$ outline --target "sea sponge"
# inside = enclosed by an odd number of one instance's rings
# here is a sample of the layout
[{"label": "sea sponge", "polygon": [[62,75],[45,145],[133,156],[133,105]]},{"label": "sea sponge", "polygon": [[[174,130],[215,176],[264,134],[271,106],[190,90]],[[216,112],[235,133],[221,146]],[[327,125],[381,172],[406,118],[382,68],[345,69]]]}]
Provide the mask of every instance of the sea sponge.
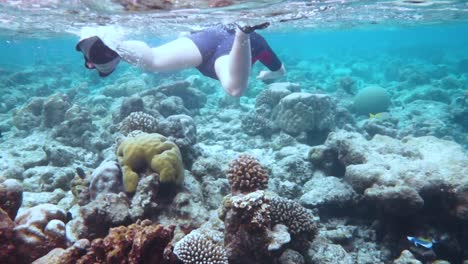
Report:
[{"label": "sea sponge", "polygon": [[356,111],[360,114],[364,114],[366,115],[371,113],[375,114],[376,113],[385,112],[391,104],[390,96],[387,91],[383,88],[378,86],[369,86],[359,91],[354,98],[354,102],[353,104]]},{"label": "sea sponge", "polygon": [[272,225],[281,224],[287,226],[289,231],[291,235],[306,234],[312,239],[316,235],[317,231],[317,227],[313,216],[310,210],[303,207],[298,203],[294,201],[287,199],[279,197],[274,197],[270,199],[270,214]]},{"label": "sea sponge", "polygon": [[135,193],[139,178],[138,173],[143,173],[148,169],[159,174],[159,179],[161,183],[169,183],[182,184],[184,177],[184,170],[180,151],[176,144],[166,139],[168,138],[156,133],[141,133],[133,137],[128,137],[122,141],[117,151],[118,158],[123,170],[123,182],[125,191],[129,193]]},{"label": "sea sponge", "polygon": [[195,264],[199,263],[214,264],[227,264],[228,261],[225,249],[221,246],[215,243],[210,237],[199,232],[196,229],[175,244],[173,253],[185,264]]},{"label": "sea sponge", "polygon": [[257,159],[249,155],[243,154],[238,157],[231,162],[227,171],[227,177],[233,193],[248,193],[253,191],[266,189],[268,185],[268,181],[269,177],[266,169],[262,167],[262,166]]}]

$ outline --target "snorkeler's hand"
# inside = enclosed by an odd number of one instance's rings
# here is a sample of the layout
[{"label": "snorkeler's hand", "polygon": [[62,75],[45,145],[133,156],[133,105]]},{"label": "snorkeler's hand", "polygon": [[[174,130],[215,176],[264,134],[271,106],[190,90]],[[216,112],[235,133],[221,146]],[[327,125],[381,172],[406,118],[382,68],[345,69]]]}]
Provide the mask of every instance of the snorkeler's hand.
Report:
[{"label": "snorkeler's hand", "polygon": [[280,69],[276,71],[261,71],[257,77],[255,77],[259,80],[265,81],[277,79],[283,76],[286,72],[284,66],[282,65]]},{"label": "snorkeler's hand", "polygon": [[272,75],[273,72],[269,71],[261,71],[257,77],[256,78],[256,79],[264,81],[278,78]]}]

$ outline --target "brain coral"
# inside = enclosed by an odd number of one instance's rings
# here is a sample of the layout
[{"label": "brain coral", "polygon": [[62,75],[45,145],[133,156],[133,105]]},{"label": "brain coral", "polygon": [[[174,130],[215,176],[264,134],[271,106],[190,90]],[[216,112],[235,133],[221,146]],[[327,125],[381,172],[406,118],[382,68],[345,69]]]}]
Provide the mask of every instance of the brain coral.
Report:
[{"label": "brain coral", "polygon": [[161,183],[169,183],[182,184],[184,177],[184,170],[180,151],[176,144],[167,140],[167,138],[159,134],[153,133],[141,133],[133,137],[128,137],[122,141],[117,151],[118,158],[123,170],[123,179],[125,191],[131,193],[135,192],[139,178],[138,173],[142,173],[148,170],[159,173],[159,179]]},{"label": "brain coral", "polygon": [[185,264],[197,264],[201,263],[208,264],[228,264],[228,261],[225,250],[224,248],[217,244],[209,237],[197,231],[193,231],[181,240],[175,244],[174,251],[175,255]]},{"label": "brain coral", "polygon": [[370,86],[360,90],[354,99],[354,107],[357,112],[361,114],[378,113],[386,111],[390,105],[391,101],[390,100],[390,96],[384,88],[377,86]]},{"label": "brain coral", "polygon": [[233,193],[248,193],[253,191],[266,189],[268,184],[268,179],[269,177],[267,172],[258,161],[258,160],[251,156],[244,154],[235,159],[230,163],[227,171],[227,175],[230,186]]},{"label": "brain coral", "polygon": [[275,107],[274,114],[276,125],[284,131],[292,135],[296,135],[302,132],[309,132],[326,131],[332,129],[335,125],[336,105],[330,96],[323,94],[314,94],[302,92],[296,92],[288,95],[280,100],[279,104]]}]

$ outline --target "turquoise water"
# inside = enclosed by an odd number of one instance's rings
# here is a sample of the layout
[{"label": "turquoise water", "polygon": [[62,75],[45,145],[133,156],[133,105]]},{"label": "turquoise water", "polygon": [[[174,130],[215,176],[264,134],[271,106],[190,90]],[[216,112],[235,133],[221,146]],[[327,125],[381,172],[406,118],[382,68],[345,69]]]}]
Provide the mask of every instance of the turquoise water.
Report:
[{"label": "turquoise water", "polygon": [[[281,263],[278,256],[292,254],[310,264],[391,263],[400,257],[401,263],[430,263],[439,259],[459,264],[468,262],[468,2],[447,0],[321,1],[163,1],[170,7],[149,5],[159,1],[43,1],[0,1],[0,173],[0,220],[7,222],[2,210],[18,205],[10,219],[18,222],[5,227],[24,225],[17,233],[0,231],[0,240],[12,244],[6,254],[0,244],[0,263],[28,263],[57,247],[66,248],[84,239],[104,238],[113,227],[132,228],[149,228],[144,219],[176,229],[149,238],[167,239],[177,245],[169,257],[196,254],[206,246],[193,247],[185,240],[192,230],[204,230],[204,236],[221,248],[208,253],[228,251],[229,263]],[[240,98],[228,96],[218,81],[205,77],[195,69],[164,73],[146,71],[122,61],[110,76],[101,79],[96,71],[84,68],[83,54],[75,50],[82,28],[109,27],[113,36],[144,41],[154,47],[178,38],[180,33],[214,24],[239,20],[248,24],[270,21],[272,26],[260,32],[286,67],[286,75],[274,81],[263,82],[255,78],[265,67],[258,61],[252,69],[247,88]],[[270,240],[260,241],[277,223],[284,224],[275,231],[290,239],[279,248],[264,252]],[[171,159],[153,166],[154,148],[162,144],[159,135],[168,141]],[[64,263],[76,263],[78,258],[95,258],[93,263],[105,263],[95,252],[98,244],[86,247]],[[163,249],[151,249],[151,254],[137,245],[137,257],[162,256]],[[172,178],[162,183],[159,166],[171,166]],[[49,234],[44,226],[52,218],[64,227]],[[137,145],[133,164],[130,151],[116,151],[122,146]],[[123,144],[139,137],[141,130],[152,140]],[[253,213],[238,205],[239,201],[253,203]],[[119,261],[126,263],[129,251],[121,248]],[[33,218],[34,214],[45,215],[43,223]],[[133,232],[122,243],[134,243]],[[216,4],[229,3],[228,7],[210,8]],[[425,242],[428,248],[419,246],[414,241]],[[60,212],[50,217],[52,209]],[[14,191],[22,194],[15,200]],[[4,199],[5,190],[12,192]]]},{"label": "turquoise water", "polygon": [[[287,32],[268,32],[262,33],[276,52],[288,58],[297,59],[310,59],[322,56],[340,56],[344,54],[349,54],[367,59],[377,56],[387,55],[396,58],[404,56],[410,58],[418,59],[433,55],[443,55],[448,57],[461,59],[468,56],[468,28],[466,23],[452,23],[448,24],[399,26],[387,26],[373,25],[361,28],[337,29],[291,30]],[[7,68],[16,67],[26,67],[32,64],[40,63],[53,65],[57,63],[70,64],[78,64],[81,58],[79,53],[73,52],[78,38],[74,36],[59,36],[43,39],[25,38],[19,34],[15,37],[7,36],[2,37],[0,42],[1,56],[0,65]],[[153,45],[176,38],[178,34],[162,39],[142,37],[138,39],[147,41]]]},{"label": "turquoise water", "polygon": [[[443,102],[449,105],[466,91],[467,83],[466,66],[460,66],[468,56],[468,28],[466,23],[446,23],[429,25],[382,25],[376,24],[345,28],[322,28],[297,30],[283,26],[281,31],[275,31],[275,23],[270,29],[262,33],[274,50],[283,61],[289,74],[281,80],[302,84],[305,90],[312,90],[316,88],[335,93],[338,80],[344,76],[354,77],[357,84],[357,90],[369,85],[379,85],[394,93],[404,85],[404,90],[409,93],[424,85],[425,90],[443,89],[443,98],[420,98]],[[60,34],[43,38],[27,38],[19,34],[15,36],[0,36],[0,66],[4,74],[3,82],[9,84],[1,87],[4,95],[22,93],[18,101],[19,106],[28,98],[35,95],[33,91],[26,93],[22,90],[30,84],[45,83],[54,83],[54,78],[64,80],[66,85],[51,86],[46,92],[40,91],[38,95],[43,96],[66,90],[83,82],[87,82],[97,91],[104,85],[111,84],[127,73],[138,75],[145,72],[126,63],[121,63],[115,73],[106,78],[99,78],[95,72],[87,70],[83,65],[82,55],[74,49],[78,39],[74,36]],[[195,70],[186,70],[181,72],[169,73],[150,73],[151,82],[148,86],[153,86],[173,80],[180,80],[191,75],[201,75]],[[160,37],[147,34],[131,36],[135,39],[142,40],[153,46],[160,45],[178,37],[178,32]],[[454,137],[458,142],[466,146],[466,136],[462,135],[466,130],[466,117],[456,118],[460,125],[456,129],[461,133]],[[457,89],[448,90],[439,83],[446,77],[455,78],[458,85]],[[19,72],[28,72],[28,78],[21,80],[17,83],[9,81],[9,76]],[[252,82],[245,95],[253,99],[260,90],[256,82]],[[411,85],[404,79],[413,74],[419,74],[427,78]],[[253,67],[254,74],[263,69],[259,62]],[[40,75],[34,75],[34,69],[40,69]],[[398,105],[397,101],[394,97],[394,104]]]},{"label": "turquoise water", "polygon": [[[373,67],[369,70],[377,74],[387,59],[394,60],[402,59],[409,63],[414,62],[423,63],[427,66],[441,64],[456,68],[459,61],[468,58],[468,24],[460,23],[447,24],[400,26],[390,26],[372,25],[358,28],[340,29],[312,29],[276,32],[267,32],[263,34],[280,58],[286,61],[286,68],[295,68],[299,61],[306,61],[315,67],[320,67],[326,64],[341,65],[361,60]],[[68,74],[73,74],[74,81],[84,81],[88,78],[92,78],[95,74],[82,67],[82,55],[74,50],[78,38],[74,36],[63,36],[59,35],[42,39],[24,37],[19,34],[13,37],[9,36],[0,37],[0,65],[3,71],[12,72],[38,66],[46,66],[52,69],[66,67]],[[136,39],[143,40],[154,46],[175,39],[177,35],[161,37],[134,36]],[[122,64],[116,74],[100,81],[105,82],[116,78],[126,70],[129,66]],[[290,81],[302,81],[289,78]]]}]

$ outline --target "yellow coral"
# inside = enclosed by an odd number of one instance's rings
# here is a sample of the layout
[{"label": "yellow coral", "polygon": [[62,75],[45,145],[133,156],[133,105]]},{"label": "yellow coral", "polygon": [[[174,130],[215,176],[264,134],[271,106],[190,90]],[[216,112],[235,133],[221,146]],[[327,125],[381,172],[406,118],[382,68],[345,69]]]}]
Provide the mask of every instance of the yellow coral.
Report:
[{"label": "yellow coral", "polygon": [[142,133],[133,137],[127,138],[121,143],[117,151],[118,158],[123,168],[123,179],[125,191],[131,193],[135,192],[138,181],[138,173],[145,172],[148,168],[160,175],[160,182],[165,183],[169,183],[182,184],[184,177],[184,170],[180,151],[176,144],[166,139],[168,138],[156,133]]}]

